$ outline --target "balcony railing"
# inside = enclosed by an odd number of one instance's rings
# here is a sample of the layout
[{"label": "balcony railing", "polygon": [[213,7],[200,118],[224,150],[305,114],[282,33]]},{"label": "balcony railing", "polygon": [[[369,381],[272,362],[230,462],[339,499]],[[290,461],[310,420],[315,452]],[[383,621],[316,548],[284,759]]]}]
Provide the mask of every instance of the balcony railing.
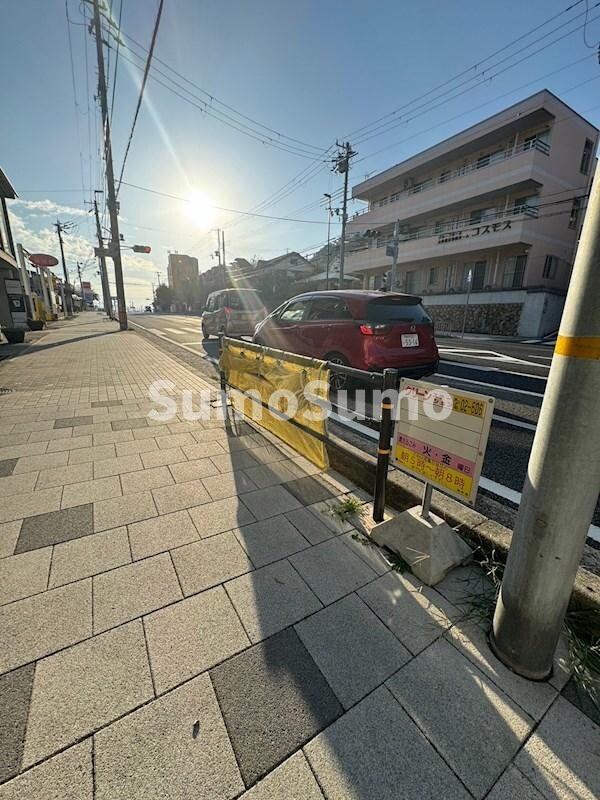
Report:
[{"label": "balcony railing", "polygon": [[489,155],[485,155],[470,163],[451,170],[441,172],[439,176],[415,183],[401,191],[394,193],[393,200],[385,198],[385,202],[377,201],[369,206],[355,213],[351,219],[355,219],[370,211],[398,202],[403,198],[410,195],[418,194],[466,175],[489,167],[519,155],[525,151],[534,150],[548,156],[550,151],[550,145],[541,139],[537,138],[529,141],[525,141],[516,146]]},{"label": "balcony railing", "polygon": [[[437,236],[439,243],[443,243],[479,235],[481,233],[499,232],[507,229],[506,222],[517,221],[523,219],[534,219],[538,217],[538,207],[533,205],[520,205],[511,209],[480,215],[476,217],[471,216],[460,218],[449,223],[426,226],[418,230],[402,233],[398,237],[399,244],[420,239],[429,238]],[[384,236],[374,237],[357,234],[348,241],[348,250],[349,254],[366,250],[382,248],[394,243],[393,231]],[[468,233],[469,237],[464,235]]]}]

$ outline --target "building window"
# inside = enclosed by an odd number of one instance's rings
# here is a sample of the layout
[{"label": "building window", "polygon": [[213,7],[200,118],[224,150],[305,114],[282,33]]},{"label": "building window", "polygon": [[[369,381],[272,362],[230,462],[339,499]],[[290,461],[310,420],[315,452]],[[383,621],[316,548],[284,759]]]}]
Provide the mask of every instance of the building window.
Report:
[{"label": "building window", "polygon": [[439,234],[443,232],[445,225],[445,221],[443,220],[439,220],[435,222],[434,227],[434,232],[435,234]]},{"label": "building window", "polygon": [[578,226],[581,207],[581,198],[576,196],[573,200],[568,226],[571,229],[576,230]]},{"label": "building window", "polygon": [[502,288],[517,289],[522,287],[527,256],[525,255],[509,257],[505,262],[502,280]]},{"label": "building window", "polygon": [[559,259],[556,257],[551,255],[547,255],[545,260],[542,277],[546,279],[552,279],[556,278],[559,263]]},{"label": "building window", "polygon": [[405,285],[407,293],[416,293],[418,286],[418,271],[408,271],[406,274],[406,278]]},{"label": "building window", "polygon": [[440,174],[439,179],[439,183],[444,183],[449,179],[451,175],[451,171],[449,170],[443,170]]},{"label": "building window", "polygon": [[465,290],[469,288],[469,281],[471,290],[482,290],[485,283],[487,261],[478,261],[476,262],[466,263],[463,268],[463,287]]},{"label": "building window", "polygon": [[490,162],[490,154],[486,154],[481,156],[477,159],[476,166],[477,169],[488,166]]},{"label": "building window", "polygon": [[482,221],[484,210],[482,209],[478,209],[470,212],[469,223],[471,225],[479,225]]},{"label": "building window", "polygon": [[529,216],[537,216],[538,212],[537,208],[538,200],[538,195],[532,195],[530,196],[525,196],[517,198],[513,201],[513,208],[512,212],[514,215],[525,214]]},{"label": "building window", "polygon": [[438,267],[432,267],[429,271],[428,285],[433,286],[437,285],[438,281]]},{"label": "building window", "polygon": [[580,172],[586,175],[588,174],[591,162],[594,144],[592,140],[586,138],[582,154],[580,166]]}]

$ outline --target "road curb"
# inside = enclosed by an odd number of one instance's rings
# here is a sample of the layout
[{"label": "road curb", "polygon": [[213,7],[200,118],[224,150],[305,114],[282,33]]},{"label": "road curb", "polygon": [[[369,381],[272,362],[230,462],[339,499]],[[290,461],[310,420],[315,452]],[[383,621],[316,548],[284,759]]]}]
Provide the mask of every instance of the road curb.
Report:
[{"label": "road curb", "polygon": [[[432,510],[455,528],[460,535],[472,545],[480,548],[488,555],[502,562],[506,560],[512,536],[511,530],[441,493],[434,490],[432,498]],[[331,467],[367,491],[372,492],[375,478],[376,459],[352,445],[330,434],[327,440],[327,446]],[[386,485],[386,503],[399,511],[422,503],[423,483],[395,469],[389,473]],[[579,567],[569,605],[570,610],[586,610],[600,613],[600,577]]]}]

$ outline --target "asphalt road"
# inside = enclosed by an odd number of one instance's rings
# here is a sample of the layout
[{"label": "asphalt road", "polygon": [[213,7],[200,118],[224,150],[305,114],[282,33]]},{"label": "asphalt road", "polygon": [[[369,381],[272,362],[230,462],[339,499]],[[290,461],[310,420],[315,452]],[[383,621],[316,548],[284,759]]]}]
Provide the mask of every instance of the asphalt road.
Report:
[{"label": "asphalt road", "polygon": [[[510,342],[479,338],[449,338],[437,336],[442,360],[438,372],[430,381],[495,396],[495,409],[480,484],[480,491],[476,508],[490,517],[511,527],[524,482],[530,452],[552,358],[553,342]],[[161,340],[166,348],[179,352],[182,359],[214,377],[214,368],[210,361],[217,358],[217,343],[214,339],[203,343],[198,316],[139,314],[131,316],[131,322],[141,326]],[[335,433],[371,451],[376,447],[373,435],[367,437],[358,429],[332,422]],[[594,526],[600,526],[600,503],[593,519]],[[594,537],[600,545],[600,530],[593,530]]]}]

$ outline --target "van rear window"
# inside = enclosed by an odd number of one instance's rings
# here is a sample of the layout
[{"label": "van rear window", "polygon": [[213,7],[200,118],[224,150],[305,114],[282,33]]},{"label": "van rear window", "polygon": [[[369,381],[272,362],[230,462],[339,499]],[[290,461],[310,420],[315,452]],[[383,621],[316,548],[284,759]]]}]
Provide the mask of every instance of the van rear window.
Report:
[{"label": "van rear window", "polygon": [[257,310],[261,309],[263,305],[262,301],[258,295],[252,292],[230,292],[227,297],[227,305],[234,310]]},{"label": "van rear window", "polygon": [[411,298],[394,300],[390,299],[372,301],[367,304],[366,315],[366,319],[371,322],[380,323],[408,322],[411,323],[431,323],[431,318],[416,297],[413,302]]}]

